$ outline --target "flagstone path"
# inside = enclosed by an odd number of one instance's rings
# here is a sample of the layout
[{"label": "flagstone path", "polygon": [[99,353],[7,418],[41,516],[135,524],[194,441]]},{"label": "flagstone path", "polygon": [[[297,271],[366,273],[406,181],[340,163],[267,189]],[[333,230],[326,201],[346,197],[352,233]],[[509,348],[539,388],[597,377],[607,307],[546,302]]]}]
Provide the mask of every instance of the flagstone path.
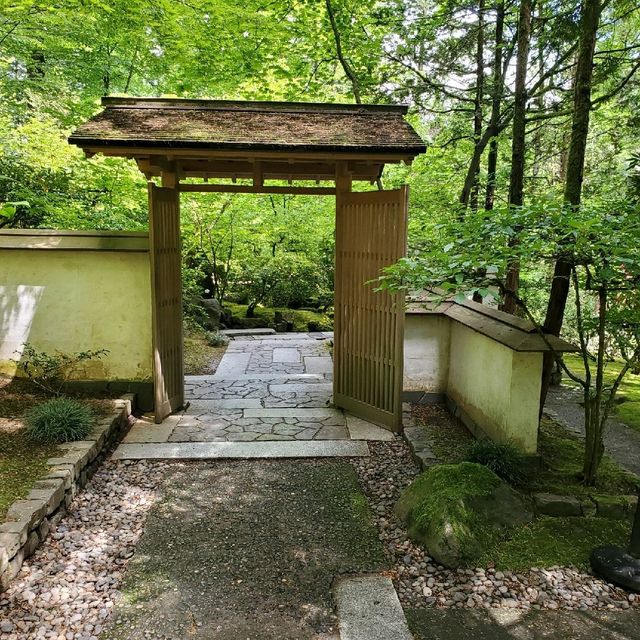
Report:
[{"label": "flagstone path", "polygon": [[185,410],[166,419],[162,425],[154,425],[150,416],[138,422],[124,440],[124,451],[141,451],[127,445],[148,443],[207,443],[230,442],[294,441],[393,440],[393,434],[377,426],[345,413],[331,405],[333,369],[330,333],[302,334],[301,333],[233,337],[214,375],[204,376],[187,376],[185,380],[187,406]]}]

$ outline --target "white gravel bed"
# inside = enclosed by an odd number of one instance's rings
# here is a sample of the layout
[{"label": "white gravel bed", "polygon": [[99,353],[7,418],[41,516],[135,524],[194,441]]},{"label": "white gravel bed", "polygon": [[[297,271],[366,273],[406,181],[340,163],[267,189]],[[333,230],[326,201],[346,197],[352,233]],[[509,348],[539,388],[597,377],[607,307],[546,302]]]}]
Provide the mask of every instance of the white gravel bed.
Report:
[{"label": "white gravel bed", "polygon": [[20,572],[6,592],[0,594],[0,640],[54,639],[59,640],[97,640],[111,611],[128,561],[141,534],[146,516],[158,497],[156,489],[164,474],[167,464],[142,462],[128,464],[107,462],[99,469],[84,490],[74,499],[67,514],[31,558],[24,563]]},{"label": "white gravel bed", "polygon": [[436,607],[478,608],[617,610],[640,606],[640,596],[630,594],[587,573],[568,567],[534,568],[526,572],[503,572],[488,568],[449,570],[435,563],[422,546],[411,541],[403,525],[393,514],[393,507],[401,492],[419,472],[405,443],[398,441],[391,443],[369,443],[372,454],[370,458],[352,459],[373,512],[380,538],[394,564],[395,584],[402,605],[409,608]]}]

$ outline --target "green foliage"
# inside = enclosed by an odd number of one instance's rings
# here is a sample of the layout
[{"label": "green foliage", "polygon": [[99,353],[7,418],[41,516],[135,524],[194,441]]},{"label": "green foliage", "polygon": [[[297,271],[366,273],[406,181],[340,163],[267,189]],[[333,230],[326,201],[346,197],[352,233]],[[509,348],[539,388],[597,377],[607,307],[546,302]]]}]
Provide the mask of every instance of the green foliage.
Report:
[{"label": "green foliage", "polygon": [[229,338],[225,335],[218,331],[213,332],[207,332],[207,342],[210,346],[215,347],[223,347],[229,345]]},{"label": "green foliage", "polygon": [[30,438],[37,442],[59,443],[84,439],[91,431],[93,419],[93,413],[87,405],[75,400],[61,396],[36,405],[24,415],[27,428],[27,433]]},{"label": "green foliage", "polygon": [[98,359],[110,352],[106,349],[81,351],[74,353],[64,353],[60,352],[50,353],[37,350],[33,345],[26,343],[23,348],[21,358],[15,361],[19,372],[27,378],[36,386],[47,393],[53,395],[59,395],[62,391],[64,385],[72,374],[76,371],[80,365],[94,359]]},{"label": "green foliage", "polygon": [[473,442],[467,450],[466,459],[471,462],[485,466],[511,485],[518,486],[522,484],[525,478],[525,461],[519,450],[512,443],[498,443],[488,439],[480,439]]},{"label": "green foliage", "polygon": [[[585,426],[587,446],[584,461],[584,483],[592,485],[604,451],[603,432],[609,414],[613,407],[618,387],[628,372],[640,365],[640,226],[638,205],[624,201],[611,201],[602,204],[575,208],[550,202],[540,202],[530,206],[498,209],[488,214],[484,211],[467,212],[464,224],[454,221],[433,224],[433,242],[421,248],[420,253],[405,259],[388,269],[381,280],[383,289],[425,289],[433,292],[434,302],[448,298],[458,301],[477,295],[491,299],[512,298],[546,345],[553,350],[542,329],[543,318],[534,316],[535,308],[527,300],[530,290],[516,291],[509,289],[505,275],[511,263],[544,266],[550,274],[557,260],[562,259],[570,265],[570,278],[575,314],[575,326],[583,363],[583,375],[576,375],[567,369],[559,353],[554,353],[559,364],[572,379],[582,387],[585,401]],[[604,384],[605,361],[616,356],[625,363],[610,386]]]},{"label": "green foliage", "polygon": [[[301,332],[314,331],[333,331],[333,324],[331,318],[322,312],[305,309],[273,308],[257,306],[254,312],[254,319],[259,322],[254,326],[270,328],[273,328],[275,323],[275,313],[279,312],[283,314],[284,318],[293,323],[293,331]],[[242,325],[242,320],[246,317],[247,305],[243,305],[232,303],[228,303],[224,306],[233,314],[234,321]]]}]

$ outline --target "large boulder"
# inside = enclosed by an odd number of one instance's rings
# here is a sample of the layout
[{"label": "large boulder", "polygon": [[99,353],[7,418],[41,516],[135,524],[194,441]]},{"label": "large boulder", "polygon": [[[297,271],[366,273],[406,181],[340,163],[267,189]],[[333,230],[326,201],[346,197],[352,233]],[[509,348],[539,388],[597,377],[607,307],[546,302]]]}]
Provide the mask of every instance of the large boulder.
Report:
[{"label": "large boulder", "polygon": [[429,555],[442,565],[450,568],[473,565],[491,545],[508,536],[510,529],[533,520],[533,514],[521,496],[484,465],[467,462],[454,465],[436,465],[426,470],[404,491],[395,507],[396,515],[407,523],[410,536],[425,547]]},{"label": "large boulder", "polygon": [[219,301],[215,299],[206,299],[201,299],[201,303],[206,315],[206,319],[204,323],[205,329],[211,331],[215,331],[219,329],[223,312],[222,307]]}]

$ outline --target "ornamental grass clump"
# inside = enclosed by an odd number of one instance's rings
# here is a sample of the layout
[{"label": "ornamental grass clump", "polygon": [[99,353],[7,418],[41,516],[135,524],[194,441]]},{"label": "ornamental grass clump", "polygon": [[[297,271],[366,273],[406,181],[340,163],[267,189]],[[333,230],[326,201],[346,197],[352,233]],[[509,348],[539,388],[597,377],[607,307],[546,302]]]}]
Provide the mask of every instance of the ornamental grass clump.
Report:
[{"label": "ornamental grass clump", "polygon": [[81,402],[65,397],[57,397],[37,405],[30,409],[25,416],[28,436],[38,442],[59,443],[85,439],[92,429],[93,415],[91,409]]},{"label": "ornamental grass clump", "polygon": [[525,463],[523,456],[512,443],[500,443],[485,439],[475,440],[469,447],[466,456],[467,461],[483,465],[491,470],[499,477],[513,486],[518,486],[524,483],[526,476],[524,471]]}]

